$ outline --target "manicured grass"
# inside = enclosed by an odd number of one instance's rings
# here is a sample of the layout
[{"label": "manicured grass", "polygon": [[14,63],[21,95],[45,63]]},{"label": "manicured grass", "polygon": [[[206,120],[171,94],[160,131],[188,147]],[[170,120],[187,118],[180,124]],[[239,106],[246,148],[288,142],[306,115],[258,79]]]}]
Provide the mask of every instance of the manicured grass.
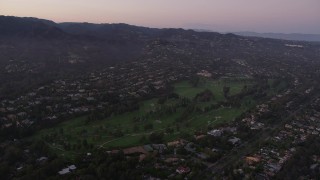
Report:
[{"label": "manicured grass", "polygon": [[[58,134],[57,138],[54,143],[49,144],[53,150],[60,155],[72,157],[76,153],[89,151],[85,148],[65,151],[60,143],[66,142],[72,145],[79,144],[84,140],[96,147],[110,148],[135,146],[142,144],[141,139],[143,136],[148,137],[150,133],[164,131],[168,127],[174,128],[174,133],[165,135],[165,141],[170,141],[179,137],[181,133],[176,130],[177,120],[186,109],[181,107],[176,109],[176,113],[172,114],[155,115],[151,115],[142,120],[138,120],[151,112],[179,103],[179,99],[169,99],[162,105],[158,104],[158,99],[155,98],[141,102],[139,110],[114,116],[101,120],[92,121],[88,122],[86,116],[69,120],[58,125],[52,128],[44,129],[37,133],[33,138],[41,138],[49,134]],[[174,92],[191,100],[199,93],[207,89],[211,90],[215,97],[212,101],[205,103],[197,103],[197,106],[204,107],[219,101],[224,101],[223,90],[224,85],[230,87],[230,94],[233,95],[242,91],[244,85],[250,86],[253,82],[247,81],[221,80],[208,80],[202,79],[198,87],[194,87],[187,81],[180,82],[174,85]],[[208,125],[213,125],[231,121],[256,103],[255,102],[247,103],[252,100],[247,98],[243,102],[242,108],[221,108],[204,113],[192,113],[188,118],[181,123],[180,131],[191,132]],[[112,134],[116,131],[121,131],[124,136],[116,137]],[[152,124],[153,128],[149,129],[143,128],[147,124]],[[187,122],[187,126],[182,124]],[[63,128],[63,133],[60,132]],[[134,128],[135,126],[139,129]]]},{"label": "manicured grass", "polygon": [[202,127],[204,127],[208,125],[216,125],[227,122],[233,121],[235,117],[239,116],[241,113],[246,111],[248,109],[242,108],[219,108],[221,109],[214,110],[204,114],[199,115],[195,115],[189,125],[193,130],[196,130]]},{"label": "manicured grass", "polygon": [[270,79],[269,78],[268,83],[270,87],[270,91],[269,89],[268,94],[269,96],[274,95],[275,95],[285,89],[287,89],[285,88],[289,85],[288,84],[287,82],[283,80],[278,84],[274,87],[273,84],[276,80],[274,79]]},{"label": "manicured grass", "polygon": [[[157,99],[150,99],[152,100],[143,101],[140,106],[140,109],[136,111],[126,113],[101,120],[98,120],[90,122],[86,122],[87,117],[75,118],[65,122],[59,124],[52,128],[44,129],[38,132],[33,138],[41,138],[49,134],[59,134],[59,141],[65,141],[71,144],[79,144],[82,140],[86,139],[88,143],[91,143],[98,147],[103,144],[103,147],[125,147],[139,144],[140,138],[144,135],[148,136],[151,132],[165,130],[166,127],[170,127],[174,125],[175,119],[179,117],[183,111],[180,107],[175,114],[168,115],[161,117],[151,117],[145,121],[141,122],[136,122],[132,120],[136,117],[140,117],[151,111],[152,111],[161,106],[171,105],[175,101],[171,100],[167,101],[164,105],[157,104]],[[51,143],[50,145],[54,151],[61,155],[67,152],[60,150],[64,148],[57,143]],[[125,136],[119,137],[113,137],[110,133],[116,130],[121,130]],[[144,130],[144,125],[148,123],[153,124],[153,128],[148,130]],[[136,132],[133,127],[134,127],[135,123],[139,128]],[[63,129],[63,134],[60,134],[61,129]]]},{"label": "manicured grass", "polygon": [[109,142],[105,143],[102,147],[127,147],[136,146],[140,144],[141,144],[140,140],[143,135],[126,135],[124,136]]},{"label": "manicured grass", "polygon": [[221,101],[225,100],[225,98],[223,92],[223,87],[225,86],[230,87],[230,95],[234,95],[240,93],[243,88],[245,85],[249,86],[253,84],[251,82],[243,81],[237,81],[232,79],[220,80],[211,80],[201,79],[199,84],[195,88],[192,84],[187,81],[183,81],[174,85],[174,92],[175,92],[181,96],[186,97],[192,99],[199,93],[200,93],[207,89],[211,91],[214,95],[214,100],[217,101]]}]

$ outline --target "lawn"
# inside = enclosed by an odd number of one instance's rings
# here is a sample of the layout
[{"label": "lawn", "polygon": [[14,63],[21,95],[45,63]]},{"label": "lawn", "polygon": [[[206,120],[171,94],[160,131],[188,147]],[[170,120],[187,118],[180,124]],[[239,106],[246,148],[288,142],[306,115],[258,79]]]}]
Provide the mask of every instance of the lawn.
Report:
[{"label": "lawn", "polygon": [[247,110],[249,109],[245,107],[239,108],[235,108],[223,107],[225,108],[220,108],[216,110],[209,111],[208,113],[200,114],[195,114],[189,124],[190,128],[194,131],[195,131],[201,128],[206,127],[209,125],[214,126],[224,123],[232,121],[237,117]]},{"label": "lawn", "polygon": [[[169,127],[174,129],[174,133],[168,134],[163,138],[167,141],[173,140],[179,137],[180,132],[176,128],[177,124],[176,119],[187,109],[181,107],[177,109],[176,113],[165,115],[152,115],[142,120],[135,120],[143,117],[150,112],[156,111],[163,108],[171,106],[178,103],[179,99],[169,99],[163,104],[158,104],[158,98],[141,101],[139,110],[118,115],[113,116],[105,119],[88,122],[86,116],[69,120],[58,125],[52,128],[44,129],[37,133],[33,138],[42,138],[48,135],[56,134],[54,141],[48,143],[57,154],[72,157],[72,153],[86,152],[90,148],[75,148],[68,151],[64,150],[62,143],[67,143],[73,146],[79,145],[85,140],[89,144],[95,147],[111,149],[118,147],[126,147],[138,145],[142,143],[141,139],[143,136],[147,137],[153,132],[165,131]],[[225,100],[222,90],[224,86],[229,86],[231,96],[242,91],[244,85],[250,86],[253,83],[249,81],[221,80],[204,80],[202,79],[198,87],[194,87],[186,81],[179,82],[174,85],[174,91],[181,96],[192,99],[199,93],[207,89],[211,90],[215,97],[212,101],[205,103],[197,103],[197,106],[204,106],[221,101]],[[255,102],[247,98],[243,100],[241,108],[221,108],[204,113],[193,112],[185,121],[181,123],[180,131],[192,132],[198,129],[207,127],[207,125],[213,125],[231,121],[249,108],[253,106]],[[114,131],[121,131],[122,135],[114,136]],[[148,129],[144,128],[146,124],[152,124],[152,128]],[[182,124],[187,122],[187,126]]]},{"label": "lawn", "polygon": [[[140,108],[138,111],[130,112],[104,119],[90,122],[86,121],[87,117],[85,116],[79,118],[75,118],[59,124],[52,128],[44,129],[38,132],[33,138],[39,139],[47,135],[58,134],[56,142],[52,143],[48,143],[57,154],[68,154],[59,143],[63,141],[72,144],[80,144],[85,139],[89,143],[93,144],[97,147],[103,146],[104,147],[126,147],[139,144],[140,140],[143,135],[147,136],[151,133],[157,131],[161,131],[168,127],[174,126],[175,119],[181,115],[182,109],[178,109],[176,113],[167,116],[159,117],[152,117],[142,122],[135,122],[132,118],[142,116],[151,111],[160,107],[157,103],[157,99],[152,99],[141,102]],[[115,137],[110,134],[115,131],[119,130],[123,132],[123,136],[119,137]],[[146,130],[143,128],[146,123],[152,124],[154,128]],[[161,106],[171,105],[173,100],[165,102],[167,104]],[[135,124],[140,128],[138,130],[134,130]],[[61,134],[61,129],[63,129],[63,134]],[[80,148],[77,152],[82,152]],[[87,150],[83,148],[83,153]]]},{"label": "lawn", "polygon": [[275,87],[274,82],[277,80],[275,79],[270,79],[269,78],[268,83],[270,87],[270,90],[268,91],[268,95],[275,95],[283,90],[287,88],[288,84],[286,81],[282,80],[278,83],[277,83]]},{"label": "lawn", "polygon": [[178,83],[174,85],[174,92],[180,95],[181,96],[186,97],[192,99],[199,93],[200,93],[207,89],[211,91],[214,95],[215,101],[221,101],[225,100],[225,98],[223,92],[223,87],[225,86],[230,87],[230,95],[234,95],[240,93],[243,88],[245,85],[249,87],[253,83],[249,81],[239,81],[236,79],[223,80],[221,79],[217,80],[213,80],[201,79],[199,84],[195,87],[190,83],[187,81],[183,81]]}]

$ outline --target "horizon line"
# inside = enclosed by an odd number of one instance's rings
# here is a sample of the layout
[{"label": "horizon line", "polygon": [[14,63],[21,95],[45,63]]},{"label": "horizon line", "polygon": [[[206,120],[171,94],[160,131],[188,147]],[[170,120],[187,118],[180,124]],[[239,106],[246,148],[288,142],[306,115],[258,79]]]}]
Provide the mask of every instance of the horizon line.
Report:
[{"label": "horizon line", "polygon": [[76,23],[80,24],[83,23],[91,24],[102,25],[111,24],[109,25],[116,24],[124,24],[132,26],[148,28],[155,29],[179,29],[190,30],[206,32],[213,32],[225,34],[230,33],[248,33],[267,34],[275,34],[292,35],[296,34],[301,35],[320,35],[320,33],[311,33],[291,32],[265,32],[260,32],[251,30],[247,30],[227,31],[221,31],[212,29],[204,28],[199,27],[199,28],[178,27],[159,27],[143,25],[127,23],[125,22],[98,22],[78,21],[57,21],[55,20],[38,17],[28,16],[24,16],[6,15],[0,15],[1,16],[7,17],[26,18],[32,18],[36,19],[43,20],[51,21],[57,24],[68,23]]}]

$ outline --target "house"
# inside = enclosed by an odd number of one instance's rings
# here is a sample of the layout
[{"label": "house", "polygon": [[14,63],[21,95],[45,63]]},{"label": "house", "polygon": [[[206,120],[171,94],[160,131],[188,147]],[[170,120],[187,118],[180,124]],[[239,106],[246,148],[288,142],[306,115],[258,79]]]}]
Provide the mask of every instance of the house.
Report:
[{"label": "house", "polygon": [[159,153],[161,153],[168,148],[167,147],[165,144],[152,144],[152,146],[154,150],[158,150]]},{"label": "house", "polygon": [[212,75],[212,74],[205,70],[202,70],[196,74],[199,76],[206,77],[211,77]]},{"label": "house", "polygon": [[86,97],[87,101],[94,101],[96,99],[93,97],[87,97],[87,99]]},{"label": "house", "polygon": [[257,123],[253,121],[252,120],[250,129],[255,130],[262,129],[264,125],[263,123]]},{"label": "house", "polygon": [[189,152],[195,153],[196,149],[194,145],[195,144],[191,142],[189,143],[183,148]]},{"label": "house", "polygon": [[212,130],[206,133],[209,135],[211,135],[215,137],[220,137],[222,135],[222,131],[218,129],[213,129],[215,130]]},{"label": "house", "polygon": [[75,165],[71,165],[67,167],[72,171],[76,169],[77,169]]},{"label": "house", "polygon": [[27,113],[25,112],[20,112],[16,114],[21,118],[28,116],[27,115]]},{"label": "house", "polygon": [[188,141],[181,139],[179,140],[178,140],[170,142],[167,143],[168,147],[177,147],[182,146]]},{"label": "house", "polygon": [[319,165],[320,164],[312,164],[310,167],[311,170],[315,170]]},{"label": "house", "polygon": [[21,123],[27,126],[29,126],[33,124],[34,122],[27,119],[26,119],[21,122]]},{"label": "house", "polygon": [[43,163],[41,162],[44,162],[48,160],[48,157],[43,157],[45,156],[39,158],[38,157],[37,162]]},{"label": "house", "polygon": [[169,163],[171,163],[179,161],[179,159],[177,158],[168,158],[164,160],[164,162]]},{"label": "house", "polygon": [[139,157],[139,162],[143,161],[147,156],[144,154],[140,154]]},{"label": "house", "polygon": [[7,119],[13,121],[15,121],[17,118],[17,116],[13,114],[9,114],[11,115],[7,115]]},{"label": "house", "polygon": [[145,150],[148,152],[152,152],[153,151],[153,147],[150,145],[144,145],[143,148]]},{"label": "house", "polygon": [[285,124],[285,128],[292,129],[292,126],[288,124]]},{"label": "house", "polygon": [[228,142],[232,143],[234,145],[236,145],[240,143],[240,138],[234,137],[228,140]]},{"label": "house", "polygon": [[78,168],[74,165],[71,165],[66,168],[63,168],[62,170],[57,173],[60,175],[62,175],[67,174],[77,169]]},{"label": "house", "polygon": [[70,173],[70,172],[69,168],[65,168],[58,172],[59,175],[62,175]]},{"label": "house", "polygon": [[224,128],[224,131],[227,131],[232,133],[236,133],[237,131],[237,127],[228,127]]},{"label": "house", "polygon": [[271,171],[273,173],[274,173],[278,172],[281,168],[282,167],[278,164],[274,163],[271,163],[267,164],[267,166],[270,172]]},{"label": "house", "polygon": [[196,153],[197,157],[203,159],[204,160],[208,158],[208,155],[204,153],[199,152],[201,153]]},{"label": "house", "polygon": [[219,152],[220,150],[216,148],[212,148],[211,151],[214,152]]},{"label": "house", "polygon": [[144,146],[136,146],[138,147],[134,147],[123,149],[123,153],[126,155],[135,154],[148,154],[148,150],[147,152],[143,147]]},{"label": "house", "polygon": [[200,135],[196,136],[197,135],[194,136],[196,140],[202,139],[206,137],[208,135]]},{"label": "house", "polygon": [[181,166],[177,168],[176,171],[177,173],[181,174],[185,174],[190,172],[190,168],[189,167],[185,167]]},{"label": "house", "polygon": [[245,159],[246,163],[250,165],[252,165],[260,162],[261,161],[261,157],[257,156],[247,156]]}]

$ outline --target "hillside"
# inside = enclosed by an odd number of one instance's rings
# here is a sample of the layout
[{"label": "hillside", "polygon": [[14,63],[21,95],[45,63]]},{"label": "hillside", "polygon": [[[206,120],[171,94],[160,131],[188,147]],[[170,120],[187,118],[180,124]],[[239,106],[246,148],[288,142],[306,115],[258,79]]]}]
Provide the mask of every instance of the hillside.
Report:
[{"label": "hillside", "polygon": [[225,34],[179,29],[158,29],[121,24],[60,23],[39,19],[0,16],[0,174],[3,179],[113,179],[117,177],[121,179],[156,179],[224,179],[245,178],[268,179],[287,177],[290,168],[298,169],[297,165],[292,164],[292,157],[300,157],[302,153],[307,159],[300,158],[297,164],[305,166],[302,173],[296,172],[299,176],[309,173],[311,178],[318,177],[314,169],[319,168],[319,152],[305,149],[304,143],[314,142],[314,146],[305,147],[317,147],[320,130],[320,44],[310,42],[239,36],[231,33]]},{"label": "hillside", "polygon": [[303,34],[295,33],[291,34],[277,33],[265,33],[247,32],[233,32],[236,34],[241,36],[258,37],[268,38],[279,39],[289,40],[298,41],[303,41],[316,42],[320,42],[320,34]]},{"label": "hillside", "polygon": [[[167,57],[173,61],[178,60],[174,57],[178,56],[188,63],[219,58],[224,60],[216,62],[217,68],[225,66],[225,68],[232,65],[229,61],[233,59],[246,59],[250,66],[260,66],[264,63],[269,67],[274,58],[290,59],[292,61],[301,59],[299,53],[311,54],[314,55],[318,47],[304,41],[299,43],[304,48],[294,48],[286,46],[286,44],[296,44],[289,41],[258,38],[256,37],[243,37],[232,34],[222,34],[211,32],[198,32],[190,30],[176,29],[158,29],[134,26],[125,24],[102,24],[80,23],[57,23],[47,20],[32,18],[27,18],[0,16],[0,71],[1,75],[0,81],[4,86],[0,89],[0,97],[5,94],[7,95],[13,95],[18,91],[23,91],[28,89],[35,85],[54,80],[58,77],[63,77],[67,75],[77,76],[85,72],[100,69],[106,66],[113,64],[145,58],[150,55],[150,47],[154,47],[154,42],[159,42],[158,50],[166,48],[176,55]],[[163,52],[156,52],[152,57],[163,56]],[[32,83],[24,84],[32,79]],[[267,58],[269,62],[263,62]],[[15,88],[8,84],[14,84]],[[193,56],[187,55],[192,52]]]}]

